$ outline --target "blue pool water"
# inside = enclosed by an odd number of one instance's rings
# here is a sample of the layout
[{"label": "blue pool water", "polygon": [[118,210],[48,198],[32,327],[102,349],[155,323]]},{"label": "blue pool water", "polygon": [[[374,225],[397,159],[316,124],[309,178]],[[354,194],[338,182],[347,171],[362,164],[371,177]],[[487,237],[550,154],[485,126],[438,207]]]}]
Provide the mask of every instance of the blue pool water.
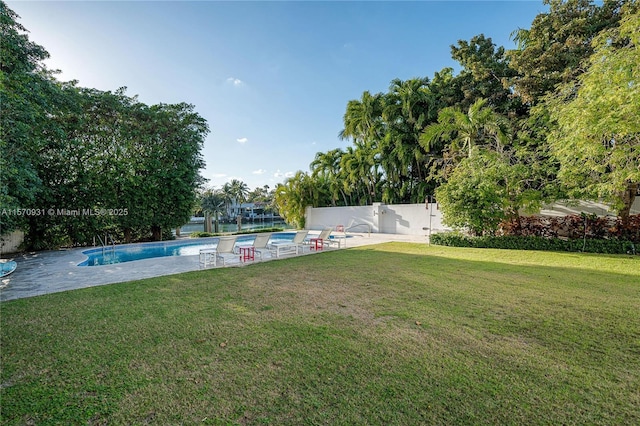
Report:
[{"label": "blue pool water", "polygon": [[[211,238],[202,238],[192,241],[173,241],[135,244],[103,248],[96,248],[83,251],[82,253],[87,256],[87,259],[77,265],[79,266],[93,266],[113,264],[158,257],[173,256],[177,256],[198,255],[200,250],[204,248],[216,248],[219,239],[216,236]],[[288,241],[292,240],[295,233],[288,233],[276,233],[272,235],[270,242],[277,241]],[[246,236],[238,236],[237,243],[250,243],[255,237],[251,235]]]}]

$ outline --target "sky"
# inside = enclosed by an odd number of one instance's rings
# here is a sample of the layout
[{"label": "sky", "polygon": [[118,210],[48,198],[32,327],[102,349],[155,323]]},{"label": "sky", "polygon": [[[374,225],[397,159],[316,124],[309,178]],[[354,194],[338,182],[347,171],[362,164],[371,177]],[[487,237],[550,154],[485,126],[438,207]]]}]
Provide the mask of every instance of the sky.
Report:
[{"label": "sky", "polygon": [[348,101],[360,98],[363,92],[387,92],[392,80],[431,77],[444,67],[461,68],[451,57],[450,46],[479,34],[491,37],[495,44],[512,50],[515,46],[509,35],[518,28],[529,28],[536,15],[547,10],[541,1],[366,1],[259,1],[194,1],[6,1],[7,5],[21,17],[19,21],[29,32],[29,39],[41,45],[52,55],[45,63],[48,68],[62,71],[57,77],[61,81],[77,80],[80,86],[112,92],[126,85],[128,94],[147,104],[186,102],[195,105],[195,111],[207,120],[211,131],[201,151],[207,166],[201,172],[210,187],[218,188],[232,179],[242,180],[251,189],[267,185],[272,189],[299,170],[308,172],[316,153],[349,146],[351,142],[338,139]]}]

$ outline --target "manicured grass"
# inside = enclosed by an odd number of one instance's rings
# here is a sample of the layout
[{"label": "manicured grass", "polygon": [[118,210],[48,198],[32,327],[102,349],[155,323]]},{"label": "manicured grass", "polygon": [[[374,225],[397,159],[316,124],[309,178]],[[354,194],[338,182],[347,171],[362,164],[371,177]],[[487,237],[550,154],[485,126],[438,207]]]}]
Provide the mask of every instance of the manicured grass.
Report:
[{"label": "manicured grass", "polygon": [[242,268],[217,269],[49,295],[1,303],[1,419],[4,424],[293,424],[488,424],[640,424],[640,257],[471,249],[393,243],[257,264]]}]

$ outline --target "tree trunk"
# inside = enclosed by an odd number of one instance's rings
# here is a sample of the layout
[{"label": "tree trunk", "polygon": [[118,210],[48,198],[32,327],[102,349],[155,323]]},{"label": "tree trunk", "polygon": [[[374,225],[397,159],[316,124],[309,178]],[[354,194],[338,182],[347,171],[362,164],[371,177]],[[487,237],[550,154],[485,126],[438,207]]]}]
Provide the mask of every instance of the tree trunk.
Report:
[{"label": "tree trunk", "polygon": [[132,236],[132,232],[131,228],[125,228],[124,231],[124,235],[125,243],[130,243],[131,241]]},{"label": "tree trunk", "polygon": [[629,221],[630,210],[635,200],[636,195],[638,188],[638,183],[630,183],[627,188],[622,194],[623,207],[618,213],[622,222],[624,226],[628,225]]},{"label": "tree trunk", "polygon": [[151,228],[152,236],[152,240],[155,241],[161,241],[162,237],[162,234],[161,227],[154,225]]}]

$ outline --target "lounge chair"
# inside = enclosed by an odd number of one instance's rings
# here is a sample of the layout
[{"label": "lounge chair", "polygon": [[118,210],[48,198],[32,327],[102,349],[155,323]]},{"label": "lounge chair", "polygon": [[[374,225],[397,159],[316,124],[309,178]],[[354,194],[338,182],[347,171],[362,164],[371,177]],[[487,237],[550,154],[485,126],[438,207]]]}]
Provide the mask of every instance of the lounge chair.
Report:
[{"label": "lounge chair", "polygon": [[222,266],[226,266],[227,262],[234,260],[239,263],[241,257],[236,253],[234,249],[237,237],[235,236],[231,236],[229,237],[220,237],[219,241],[216,248],[216,265],[218,261],[222,261]]},{"label": "lounge chair", "polygon": [[316,237],[312,237],[322,240],[322,245],[328,248],[329,248],[333,245],[337,245],[338,248],[340,248],[340,242],[339,240],[335,240],[330,238],[332,232],[332,228],[326,228]]},{"label": "lounge chair", "polygon": [[292,241],[277,241],[269,245],[271,252],[272,257],[279,257],[284,254],[298,254],[301,252],[303,252],[305,247],[309,247],[309,245],[305,243],[305,239],[308,234],[308,230],[297,231]]},{"label": "lounge chair", "polygon": [[264,258],[264,253],[270,252],[268,247],[268,243],[273,233],[261,233],[257,234],[253,242],[253,246],[256,254],[257,252],[261,260],[265,259]]},{"label": "lounge chair", "polygon": [[303,252],[303,249],[309,247],[309,242],[307,238],[309,231],[307,230],[299,230],[301,231],[297,231],[292,241],[293,244],[297,245],[299,251]]}]

